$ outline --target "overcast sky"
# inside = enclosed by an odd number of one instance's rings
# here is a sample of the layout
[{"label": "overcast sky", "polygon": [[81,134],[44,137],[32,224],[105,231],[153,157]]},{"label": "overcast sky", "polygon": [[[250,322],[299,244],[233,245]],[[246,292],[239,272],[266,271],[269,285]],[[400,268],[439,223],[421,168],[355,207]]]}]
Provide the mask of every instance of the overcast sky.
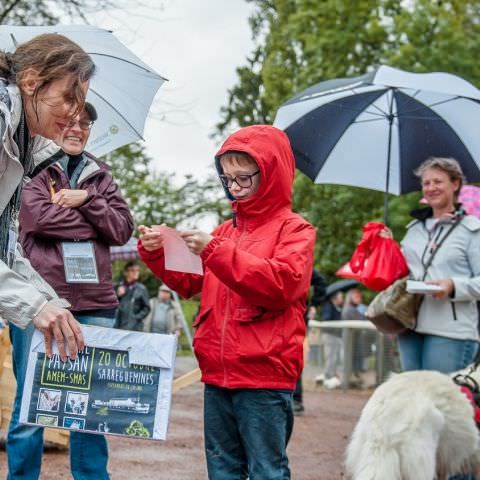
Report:
[{"label": "overcast sky", "polygon": [[235,68],[243,64],[253,45],[247,18],[253,7],[243,0],[142,0],[148,8],[102,13],[88,18],[91,23],[102,28],[111,29],[118,38],[161,75],[169,79],[159,90],[145,129],[145,145],[157,168],[177,173],[181,175],[190,173],[202,179],[211,168],[214,154],[218,145],[209,137],[219,119],[219,108],[227,103],[227,92],[236,82]]}]

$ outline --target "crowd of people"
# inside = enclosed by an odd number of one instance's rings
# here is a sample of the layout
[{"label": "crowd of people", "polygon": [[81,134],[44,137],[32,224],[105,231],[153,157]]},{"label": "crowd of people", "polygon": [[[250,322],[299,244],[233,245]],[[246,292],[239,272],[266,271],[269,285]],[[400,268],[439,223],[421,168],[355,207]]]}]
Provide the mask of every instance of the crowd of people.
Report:
[{"label": "crowd of people", "polygon": [[[303,413],[301,372],[304,364],[305,339],[309,321],[365,320],[365,308],[359,288],[324,291],[323,281],[314,267],[315,228],[292,210],[292,189],[295,171],[294,157],[287,134],[269,125],[245,127],[228,137],[214,157],[218,176],[232,207],[232,218],[210,233],[195,229],[180,232],[190,252],[201,257],[204,275],[166,270],[163,233],[148,226],[139,226],[139,254],[144,263],[163,283],[156,296],[150,299],[146,287],[139,282],[140,267],[135,261],[126,264],[122,283],[113,285],[110,246],[125,244],[135,230],[132,215],[107,165],[85,151],[91,128],[98,115],[94,105],[84,101],[95,67],[90,57],[73,42],[58,34],[44,34],[18,46],[13,54],[0,52],[0,317],[8,321],[13,350],[13,366],[18,385],[7,440],[9,479],[37,479],[40,474],[43,446],[43,429],[18,423],[29,341],[35,327],[44,334],[47,355],[51,356],[53,339],[64,362],[84,347],[81,324],[146,332],[180,335],[184,327],[174,292],[185,298],[201,293],[200,308],[194,322],[194,349],[204,381],[204,422],[205,450],[209,479],[250,478],[265,479],[291,478],[286,448],[292,432],[294,413]],[[476,301],[480,298],[479,220],[466,213],[456,200],[464,179],[459,163],[451,159],[434,158],[426,161],[417,171],[428,207],[415,211],[401,245],[412,276],[440,286],[442,290],[422,300],[416,328],[397,336],[403,370],[432,369],[448,373],[469,365],[478,351],[478,314]],[[108,447],[104,436],[71,432],[71,470],[74,479],[108,479]],[[324,355],[323,384],[330,389],[341,385],[343,347],[340,328],[309,329],[311,359]],[[368,352],[360,352],[353,366],[353,374],[360,378]],[[310,285],[315,293],[309,301]],[[392,236],[387,228],[381,235]]]}]

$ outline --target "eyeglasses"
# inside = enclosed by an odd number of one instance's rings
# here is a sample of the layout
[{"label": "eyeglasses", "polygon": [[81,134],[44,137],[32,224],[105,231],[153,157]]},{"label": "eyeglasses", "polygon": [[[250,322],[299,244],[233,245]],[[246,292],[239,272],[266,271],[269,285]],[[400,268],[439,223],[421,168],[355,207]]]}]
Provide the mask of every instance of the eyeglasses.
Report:
[{"label": "eyeglasses", "polygon": [[80,129],[86,131],[91,129],[94,123],[93,121],[89,120],[85,121],[71,120],[66,125],[67,128],[71,128],[75,126],[78,122]]},{"label": "eyeglasses", "polygon": [[241,188],[247,188],[252,186],[253,182],[253,177],[261,172],[258,170],[251,174],[245,174],[239,175],[233,178],[229,177],[225,175],[218,175],[223,185],[227,188],[231,188],[234,182]]}]

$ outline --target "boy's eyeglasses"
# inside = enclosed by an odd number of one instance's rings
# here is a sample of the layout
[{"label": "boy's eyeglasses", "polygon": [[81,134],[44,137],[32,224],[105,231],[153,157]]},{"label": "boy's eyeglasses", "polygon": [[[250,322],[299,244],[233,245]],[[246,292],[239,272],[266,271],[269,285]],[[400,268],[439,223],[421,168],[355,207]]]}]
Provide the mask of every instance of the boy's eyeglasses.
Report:
[{"label": "boy's eyeglasses", "polygon": [[78,122],[80,129],[86,131],[91,129],[94,123],[92,120],[84,121],[70,120],[66,125],[67,128],[71,128],[75,126]]},{"label": "boy's eyeglasses", "polygon": [[247,174],[239,175],[233,178],[229,177],[225,175],[218,175],[223,185],[227,188],[231,188],[234,182],[241,188],[247,188],[252,186],[253,182],[253,177],[261,172],[258,170],[251,174]]}]

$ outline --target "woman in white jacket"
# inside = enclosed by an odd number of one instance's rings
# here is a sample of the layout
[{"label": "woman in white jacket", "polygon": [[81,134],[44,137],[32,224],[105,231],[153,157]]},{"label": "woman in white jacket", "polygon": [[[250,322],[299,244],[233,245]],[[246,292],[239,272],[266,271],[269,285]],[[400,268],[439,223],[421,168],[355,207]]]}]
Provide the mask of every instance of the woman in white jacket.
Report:
[{"label": "woman in white jacket", "polygon": [[477,302],[480,298],[480,220],[466,213],[456,201],[464,178],[460,165],[456,160],[443,158],[430,158],[421,165],[415,173],[420,177],[424,197],[430,206],[411,212],[414,219],[407,227],[407,232],[401,244],[412,276],[416,279],[441,286],[441,292],[424,296],[418,315],[416,329],[397,336],[403,370],[434,370],[449,373],[465,367],[473,361],[478,349],[478,319]]},{"label": "woman in white jacket", "polygon": [[83,348],[83,338],[78,324],[72,315],[64,307],[69,306],[68,302],[58,299],[54,291],[41,278],[21,255],[17,247],[16,234],[20,195],[24,176],[29,174],[39,162],[51,156],[59,147],[44,139],[55,140],[83,106],[88,85],[95,68],[92,60],[79,46],[65,37],[57,34],[44,34],[18,46],[13,54],[0,52],[0,316],[20,327],[24,328],[31,322],[44,333],[47,355],[52,353],[52,339],[55,338],[62,359],[66,361],[66,349],[73,358],[79,349]]}]

